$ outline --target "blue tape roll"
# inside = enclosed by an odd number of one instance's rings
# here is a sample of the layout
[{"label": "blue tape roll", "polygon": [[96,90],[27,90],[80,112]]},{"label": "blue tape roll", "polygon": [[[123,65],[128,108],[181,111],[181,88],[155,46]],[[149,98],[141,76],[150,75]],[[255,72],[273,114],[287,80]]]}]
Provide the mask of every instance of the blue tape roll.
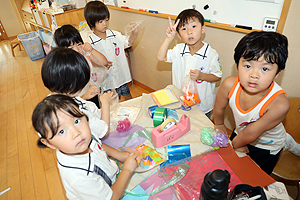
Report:
[{"label": "blue tape roll", "polygon": [[153,118],[153,113],[154,115],[155,109],[159,106],[155,105],[148,108],[148,109],[150,117]]}]

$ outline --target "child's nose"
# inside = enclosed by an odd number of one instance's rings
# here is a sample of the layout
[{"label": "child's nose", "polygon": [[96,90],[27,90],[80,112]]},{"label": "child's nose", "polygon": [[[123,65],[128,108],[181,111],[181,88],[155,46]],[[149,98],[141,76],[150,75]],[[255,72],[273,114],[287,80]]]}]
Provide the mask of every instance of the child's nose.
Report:
[{"label": "child's nose", "polygon": [[250,75],[251,78],[256,79],[259,77],[257,72],[253,70],[251,74]]},{"label": "child's nose", "polygon": [[73,139],[75,139],[79,136],[81,135],[81,131],[79,129],[75,128],[73,130]]}]

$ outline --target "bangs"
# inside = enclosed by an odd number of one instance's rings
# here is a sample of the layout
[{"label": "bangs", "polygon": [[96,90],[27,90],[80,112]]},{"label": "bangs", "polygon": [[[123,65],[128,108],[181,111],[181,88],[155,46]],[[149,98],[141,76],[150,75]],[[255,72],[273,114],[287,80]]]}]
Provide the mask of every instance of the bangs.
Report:
[{"label": "bangs", "polygon": [[267,63],[275,64],[279,62],[278,61],[276,54],[272,53],[274,52],[269,52],[268,50],[259,52],[258,54],[257,51],[253,50],[252,51],[248,51],[244,52],[244,54],[242,56],[244,59],[248,61],[253,60],[258,61],[263,55],[263,57]]}]

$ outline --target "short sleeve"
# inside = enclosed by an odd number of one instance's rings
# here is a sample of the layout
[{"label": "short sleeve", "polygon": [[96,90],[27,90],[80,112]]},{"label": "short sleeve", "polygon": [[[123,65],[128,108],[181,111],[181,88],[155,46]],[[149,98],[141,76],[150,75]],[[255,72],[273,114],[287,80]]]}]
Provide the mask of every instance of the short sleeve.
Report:
[{"label": "short sleeve", "polygon": [[167,52],[167,58],[166,62],[173,63],[176,59],[178,49],[176,45],[173,49],[169,49]]},{"label": "short sleeve", "polygon": [[214,51],[214,55],[212,55],[212,58],[210,66],[211,70],[211,74],[212,74],[220,78],[222,77],[222,68],[220,62],[218,53],[214,50],[212,51]]}]

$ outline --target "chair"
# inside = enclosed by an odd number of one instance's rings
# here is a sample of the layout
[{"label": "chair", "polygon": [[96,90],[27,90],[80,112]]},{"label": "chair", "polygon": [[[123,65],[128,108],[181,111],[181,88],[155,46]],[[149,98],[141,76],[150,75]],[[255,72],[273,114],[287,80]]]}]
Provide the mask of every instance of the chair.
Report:
[{"label": "chair", "polygon": [[15,40],[10,41],[10,44],[13,57],[15,57],[14,50],[15,47],[19,46],[19,50],[21,51],[21,43],[18,39],[18,38],[13,39]]},{"label": "chair", "polygon": [[[277,164],[274,169],[272,173],[272,177],[276,180],[282,182],[287,185],[289,186],[293,186],[297,188],[297,193],[296,200],[300,198],[300,191],[299,187],[300,179],[300,157],[296,156],[288,151],[284,151],[281,155]],[[284,125],[287,132],[294,138],[297,143],[300,143],[300,98],[291,98],[289,99],[290,105],[290,109],[286,117],[283,122]]]}]

